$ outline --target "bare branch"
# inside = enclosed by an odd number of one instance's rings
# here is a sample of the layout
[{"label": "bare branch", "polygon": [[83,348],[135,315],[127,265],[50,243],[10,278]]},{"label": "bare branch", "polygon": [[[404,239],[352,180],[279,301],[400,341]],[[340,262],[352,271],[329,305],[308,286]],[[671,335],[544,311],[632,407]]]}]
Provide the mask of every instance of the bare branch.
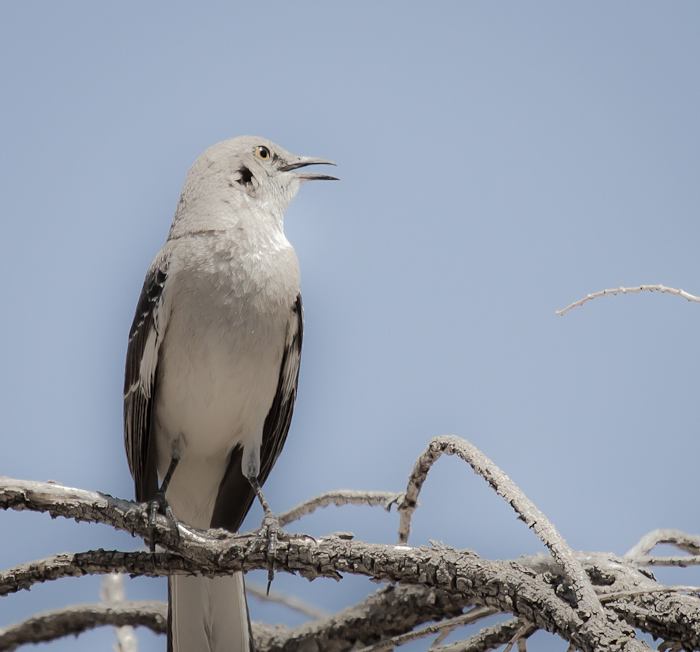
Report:
[{"label": "bare branch", "polygon": [[621,287],[614,289],[607,289],[591,294],[571,304],[565,308],[554,313],[558,316],[562,316],[574,308],[580,306],[593,299],[607,295],[612,295],[632,293],[639,293],[645,291],[653,292],[658,291],[662,293],[669,293],[686,299],[692,302],[700,302],[700,298],[690,294],[682,290],[667,287],[663,285],[642,285],[633,287]]},{"label": "bare branch", "polygon": [[655,593],[666,593],[689,594],[697,597],[700,592],[700,587],[696,586],[691,586],[678,585],[674,586],[661,586],[641,588],[634,590],[606,594],[600,597],[601,602],[606,602],[634,596]]},{"label": "bare branch", "polygon": [[[105,604],[113,606],[121,604],[126,601],[126,594],[124,586],[124,574],[111,573],[103,576],[100,597]],[[137,652],[138,646],[133,627],[130,625],[123,626],[114,628],[117,639],[115,646],[116,652]]]},{"label": "bare branch", "polygon": [[694,595],[673,593],[652,592],[606,602],[607,607],[613,610],[628,622],[657,638],[680,643],[677,649],[694,650],[700,649],[700,600]]},{"label": "bare branch", "polygon": [[[656,588],[661,586],[649,572],[639,568],[635,562],[606,553],[575,552],[575,556],[583,567],[595,590],[601,596],[613,593],[632,592],[639,589]],[[556,589],[557,594],[564,595],[570,591],[570,583],[563,570],[549,554],[538,553],[528,557],[522,557],[516,560],[521,565],[534,571],[539,575],[547,574],[557,584]]]},{"label": "bare branch", "polygon": [[[453,592],[467,604],[476,602],[503,612],[514,612],[539,627],[556,633],[566,640],[571,640],[584,652],[609,649],[612,642],[621,638],[627,641],[621,650],[648,649],[634,640],[633,630],[614,622],[598,624],[582,620],[580,610],[574,610],[557,596],[548,582],[513,562],[498,562],[482,560],[474,553],[446,548],[410,548],[406,546],[385,546],[330,537],[316,540],[302,539],[279,542],[275,559],[278,570],[299,573],[308,578],[324,576],[336,577],[339,572],[366,575],[376,580],[423,585],[434,589]],[[70,574],[102,573],[115,571],[154,576],[197,572],[209,576],[250,568],[267,568],[266,548],[253,552],[244,564],[241,560],[254,535],[250,535],[210,540],[194,562],[170,553],[129,553],[96,551],[64,556],[74,558],[75,566]]]},{"label": "bare branch", "polygon": [[433,648],[431,652],[487,652],[506,644],[516,636],[521,629],[522,623],[519,619],[515,618],[504,623],[500,623],[484,628],[477,634],[463,641],[439,647]]},{"label": "bare branch", "polygon": [[700,565],[700,555],[690,555],[688,556],[670,556],[666,557],[656,556],[640,557],[634,561],[640,566],[678,567],[687,567]]},{"label": "bare branch", "polygon": [[[697,595],[664,591],[665,587],[657,582],[652,574],[638,566],[638,562],[604,553],[579,553],[577,555],[607,608],[613,610],[631,625],[666,641],[681,641],[680,647],[689,650],[700,649],[700,600]],[[557,594],[563,594],[567,590],[560,570],[549,555],[538,554],[531,557],[521,558],[517,561],[540,574],[546,574],[563,583],[555,588]]]},{"label": "bare branch", "polygon": [[[478,604],[504,612],[514,613],[536,626],[556,633],[582,650],[640,650],[649,648],[635,640],[633,629],[621,621],[601,619],[580,600],[576,610],[555,593],[550,583],[514,562],[496,562],[481,560],[475,553],[447,548],[411,548],[407,546],[384,546],[351,541],[347,535],[331,536],[316,540],[299,534],[279,543],[274,562],[279,570],[298,573],[310,579],[322,576],[339,578],[341,573],[361,574],[377,580],[419,585],[453,593],[465,603]],[[157,519],[156,541],[176,553],[128,553],[97,551],[54,557],[48,573],[43,564],[27,565],[4,574],[5,590],[16,590],[33,582],[60,576],[119,571],[153,576],[196,572],[209,576],[256,568],[266,568],[269,563],[266,546],[258,546],[244,562],[244,554],[252,540],[252,535],[233,536],[220,530],[202,531],[180,524],[172,528],[165,519]],[[43,483],[29,483],[4,479],[0,484],[0,507],[44,511],[77,519],[104,522],[142,537],[148,533],[148,520],[142,505],[116,499],[100,494]],[[455,453],[466,460],[520,511],[527,523],[540,531],[548,523],[507,477],[467,442],[454,438],[440,438],[432,443],[435,460],[442,452]]]},{"label": "bare branch", "polygon": [[22,590],[28,590],[35,584],[67,577],[78,577],[88,574],[115,573],[127,573],[152,577],[167,576],[169,565],[187,566],[190,572],[195,573],[198,568],[196,564],[187,562],[178,556],[170,553],[159,553],[151,554],[145,551],[129,553],[99,550],[80,553],[63,553],[17,566],[0,573],[0,597]]},{"label": "bare branch", "polygon": [[528,623],[524,623],[511,639],[508,643],[503,652],[510,652],[516,643],[519,650],[525,646],[525,641],[538,629]]},{"label": "bare branch", "polygon": [[[256,626],[256,635],[269,637],[260,639],[258,649],[262,652],[271,648],[292,652],[302,649],[310,641],[317,643],[319,651],[349,649],[356,643],[365,644],[408,631],[424,622],[460,614],[463,607],[473,602],[473,597],[439,591],[431,591],[419,586],[389,586],[381,589],[362,603],[321,621],[293,630]],[[598,590],[608,593],[600,598],[631,624],[666,640],[685,640],[687,649],[693,649],[693,642],[698,640],[698,624],[700,620],[700,601],[695,596],[664,593],[664,588],[647,575],[638,571],[632,562],[601,553],[577,553],[590,576],[600,583]],[[547,573],[551,580],[561,576],[561,582],[565,580],[560,568],[549,555],[539,554],[529,558],[520,558],[517,563],[532,569],[539,574]],[[550,585],[556,594],[566,593],[566,586]],[[498,641],[496,646],[508,643],[512,635]],[[676,619],[678,613],[683,614],[681,622]],[[478,647],[466,649],[491,649]],[[515,562],[497,562],[503,564]]]},{"label": "bare branch", "polygon": [[[103,523],[146,539],[149,533],[148,515],[144,504],[119,499],[100,492],[93,492],[65,486],[52,482],[45,483],[41,482],[16,480],[0,476],[0,509],[28,510],[40,512],[48,512],[53,518],[61,516],[80,522]],[[180,536],[188,538],[196,537],[196,530],[182,525],[176,530],[170,527],[168,521],[162,516],[157,519],[156,528],[158,543],[165,547],[177,547]]]},{"label": "bare branch", "polygon": [[507,501],[550,550],[555,560],[561,565],[570,581],[575,595],[577,607],[599,617],[603,617],[603,609],[597,598],[589,580],[573,552],[551,522],[536,507],[504,472],[482,453],[466,440],[451,436],[435,437],[424,452],[415,463],[404,498],[398,508],[401,515],[399,534],[399,543],[406,543],[410,530],[410,519],[417,505],[417,497],[432,465],[444,453],[449,455],[456,454],[471,466],[476,473],[485,479],[496,492]]},{"label": "bare branch", "polygon": [[246,581],[246,592],[262,602],[271,602],[279,604],[304,615],[314,620],[317,620],[328,617],[329,613],[319,608],[309,604],[291,595],[275,591],[269,591],[265,588]]},{"label": "bare branch", "polygon": [[259,651],[294,652],[312,647],[319,652],[343,652],[408,631],[426,622],[460,615],[465,605],[464,597],[442,591],[431,590],[418,586],[395,586],[390,585],[381,588],[361,602],[323,620],[305,624],[293,630],[279,630],[256,638],[256,647]]},{"label": "bare branch", "polygon": [[409,642],[445,632],[449,632],[459,627],[474,623],[484,618],[494,615],[499,612],[492,609],[484,607],[474,607],[468,612],[459,616],[416,630],[411,631],[386,639],[379,643],[364,648],[359,652],[384,652]]},{"label": "bare branch", "polygon": [[660,529],[656,529],[643,536],[638,543],[625,553],[624,557],[630,559],[637,561],[638,559],[647,555],[658,545],[665,544],[669,544],[692,555],[700,555],[700,536],[694,535],[690,535],[678,530]]},{"label": "bare branch", "polygon": [[[431,620],[461,613],[464,601],[441,591],[433,591],[418,587],[402,587],[386,586],[360,603],[326,619],[322,622],[308,623],[295,629],[278,626],[274,627],[257,622],[252,625],[258,652],[265,652],[269,650],[295,652],[302,650],[311,640],[319,651],[349,650],[357,640],[380,639]],[[124,603],[117,609],[105,609],[105,605],[84,605],[46,613],[53,622],[66,622],[66,627],[45,632],[46,641],[68,634],[78,634],[92,628],[105,625],[119,626],[124,618],[133,625],[147,626],[156,633],[164,633],[167,605],[163,602]],[[35,631],[46,614],[39,614],[29,620],[0,631],[0,650],[13,649],[19,645],[37,640]],[[151,613],[162,614],[162,619],[152,618]],[[69,621],[77,615],[73,628]]]},{"label": "bare branch", "polygon": [[[438,590],[454,591],[469,603],[477,601],[503,611],[535,612],[540,615],[534,620],[549,628],[573,631],[581,625],[578,614],[554,595],[549,585],[513,562],[497,562],[482,560],[472,551],[458,551],[445,547],[437,548],[379,545],[331,537],[315,539],[302,539],[279,542],[275,563],[278,570],[300,574],[311,579],[322,576],[338,577],[340,572],[365,575],[377,580],[429,586]],[[230,536],[226,539],[214,538],[205,542],[199,555],[191,547],[188,552],[192,559],[184,558],[170,552],[156,553],[139,552],[129,553],[101,550],[59,555],[5,571],[0,579],[4,593],[27,587],[33,583],[61,577],[112,572],[123,572],[135,575],[160,576],[198,572],[206,576],[227,574],[238,570],[267,567],[266,546],[251,553],[246,561],[241,560],[254,535],[244,536]]]},{"label": "bare branch", "polygon": [[[357,642],[380,639],[397,631],[406,631],[423,621],[439,618],[461,608],[461,601],[446,593],[429,591],[419,587],[396,587],[389,586],[381,589],[361,603],[323,621],[291,629],[254,623],[256,646],[260,652],[271,650],[293,652],[302,651],[311,640],[319,652],[348,651]],[[699,601],[691,596],[661,595],[644,595],[645,602],[621,602],[611,605],[636,626],[644,626],[645,630],[667,641],[679,641],[678,649],[697,649],[699,640],[698,625],[700,618],[697,607]],[[466,641],[432,649],[436,652],[480,652],[493,649],[511,641],[522,627],[522,621],[515,619],[507,623],[486,628]],[[21,632],[20,643],[35,640],[30,622],[11,627],[13,639],[6,630],[0,632],[0,649],[14,649],[18,643],[17,632]],[[98,615],[92,625],[117,624],[109,615]],[[131,623],[147,625],[157,632],[163,632],[163,624],[139,622],[137,613]],[[165,613],[165,603],[157,603],[155,611]],[[65,610],[65,618],[71,618],[75,608]],[[87,605],[87,613],[93,612],[92,605]],[[69,628],[66,633],[80,633]],[[135,612],[139,609],[139,603],[130,603],[136,605]],[[149,603],[144,603],[150,612]]]},{"label": "bare branch", "polygon": [[284,526],[306,515],[313,513],[316,509],[325,507],[332,504],[337,506],[341,506],[349,504],[356,505],[380,506],[389,511],[392,504],[396,503],[401,497],[401,493],[384,492],[378,491],[368,492],[349,490],[337,490],[339,491],[328,492],[315,497],[279,515],[280,526]]},{"label": "bare branch", "polygon": [[166,629],[167,617],[167,608],[163,602],[123,602],[116,605],[95,604],[77,605],[69,608],[44,612],[36,615],[20,623],[0,630],[0,650],[13,650],[26,643],[36,643],[50,641],[70,634],[75,635],[99,626],[108,625],[119,627],[127,625],[134,626],[145,626],[157,632],[164,633]]}]

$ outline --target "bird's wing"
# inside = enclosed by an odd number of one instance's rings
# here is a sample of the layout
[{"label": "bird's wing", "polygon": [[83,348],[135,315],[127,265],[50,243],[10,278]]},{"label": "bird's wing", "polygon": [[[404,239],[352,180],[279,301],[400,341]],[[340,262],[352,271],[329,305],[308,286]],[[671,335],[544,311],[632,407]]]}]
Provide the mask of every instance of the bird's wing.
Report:
[{"label": "bird's wing", "polygon": [[134,479],[136,499],[140,501],[151,500],[158,488],[158,480],[155,453],[155,442],[151,435],[151,419],[156,391],[156,383],[159,352],[166,330],[167,314],[164,301],[171,247],[166,246],[156,257],[148,270],[129,335],[126,363],[124,390],[124,433],[126,453],[131,473]]},{"label": "bird's wing", "polygon": [[[297,391],[303,333],[303,309],[300,293],[292,306],[292,314],[287,331],[285,346],[283,353],[276,393],[264,423],[260,457],[260,470],[257,480],[263,485],[283,448],[291,422]],[[220,486],[213,513],[211,527],[219,527],[234,532],[238,530],[250,507],[254,498],[254,493],[249,481],[243,474],[241,465],[243,448],[239,446],[232,451],[226,472]]]}]

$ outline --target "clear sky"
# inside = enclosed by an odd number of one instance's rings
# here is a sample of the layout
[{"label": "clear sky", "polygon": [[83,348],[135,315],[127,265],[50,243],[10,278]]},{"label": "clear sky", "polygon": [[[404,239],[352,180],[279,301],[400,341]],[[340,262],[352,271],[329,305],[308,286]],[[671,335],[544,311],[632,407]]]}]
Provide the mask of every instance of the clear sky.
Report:
[{"label": "clear sky", "polygon": [[[248,133],[264,136],[295,153],[334,159],[342,182],[304,185],[286,216],[286,230],[301,260],[306,326],[298,404],[287,445],[266,487],[273,510],[282,511],[317,493],[338,488],[401,490],[415,458],[435,434],[455,434],[471,440],[507,472],[577,549],[624,552],[651,528],[668,527],[698,533],[698,306],[660,293],[601,298],[559,319],[553,312],[590,292],[621,285],[664,283],[700,295],[700,4],[689,2],[481,2],[465,3],[3,2],[0,6],[0,217],[2,225],[0,351],[1,474],[25,479],[48,480],[131,498],[133,489],[122,446],[122,384],[127,335],[146,269],[164,241],[187,169],[202,151],[219,140]],[[443,459],[432,471],[415,518],[412,544],[435,540],[497,559],[541,551],[538,540],[470,469],[456,459]],[[140,541],[99,528],[27,513],[0,513],[0,558],[3,568],[63,551],[139,547]],[[2,599],[0,627],[39,610],[98,600],[98,578],[59,581]],[[294,526],[313,535],[347,529],[363,539],[394,543],[397,515],[361,508],[329,509]],[[359,599],[374,586],[363,580],[309,582],[284,576],[274,586],[334,611]],[[51,650],[110,650],[112,632],[105,630],[51,644]],[[127,585],[130,599],[165,595],[164,581],[140,580]],[[297,617],[252,602],[253,618],[298,623]],[[139,630],[142,651],[163,650],[165,641]],[[697,574],[659,573],[669,583],[700,583]],[[256,506],[246,524],[255,527],[262,515]],[[566,649],[540,636],[541,649]]]}]

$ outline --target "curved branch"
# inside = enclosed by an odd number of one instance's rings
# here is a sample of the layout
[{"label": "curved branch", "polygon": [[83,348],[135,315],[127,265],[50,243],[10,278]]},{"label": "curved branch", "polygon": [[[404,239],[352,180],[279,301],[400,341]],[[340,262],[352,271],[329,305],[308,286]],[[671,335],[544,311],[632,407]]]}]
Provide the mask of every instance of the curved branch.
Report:
[{"label": "curved branch", "polygon": [[123,602],[115,605],[96,604],[78,605],[63,609],[48,611],[36,615],[20,623],[0,630],[0,650],[13,650],[23,644],[45,642],[69,635],[76,635],[99,626],[110,625],[118,627],[127,625],[136,626],[145,626],[158,633],[165,633],[167,624],[167,606],[161,602]]},{"label": "curved branch", "polygon": [[398,508],[401,515],[399,534],[399,543],[406,543],[410,530],[410,519],[417,506],[417,497],[432,465],[443,453],[449,455],[456,454],[471,466],[475,472],[486,480],[493,489],[511,505],[529,527],[533,529],[542,542],[548,547],[554,558],[563,568],[572,585],[577,607],[600,618],[603,618],[603,609],[583,568],[566,542],[546,516],[534,505],[505,473],[468,441],[454,436],[444,436],[434,438],[416,462],[409,481],[405,496]]},{"label": "curved branch", "polygon": [[669,293],[686,299],[691,302],[700,302],[700,298],[690,294],[680,289],[671,288],[663,285],[658,284],[656,285],[643,285],[632,287],[621,287],[613,289],[607,289],[590,294],[561,310],[554,312],[558,316],[562,316],[574,308],[580,306],[593,299],[608,295],[612,295],[632,293],[639,293],[645,291],[653,292],[658,291],[662,293]]},{"label": "curved branch", "polygon": [[646,556],[658,545],[665,544],[669,544],[692,555],[700,555],[700,536],[694,535],[690,535],[678,530],[662,529],[657,529],[648,533],[641,538],[638,543],[625,553],[624,558],[636,561],[641,558]]},{"label": "curved branch", "polygon": [[[66,486],[53,482],[24,481],[0,476],[0,509],[28,510],[50,514],[54,518],[60,516],[80,522],[102,523],[147,540],[149,535],[148,512],[146,504],[116,498],[101,492],[94,492]],[[157,543],[168,548],[177,548],[180,535],[190,538],[197,533],[196,529],[183,526],[176,528],[170,526],[166,518],[159,515],[155,524]]]},{"label": "curved branch", "polygon": [[78,577],[90,574],[117,573],[129,573],[140,576],[159,577],[167,575],[171,566],[176,566],[187,572],[194,573],[198,571],[198,565],[171,553],[149,553],[144,551],[128,553],[99,550],[80,553],[63,553],[17,566],[0,573],[0,597],[22,590],[28,590],[35,584],[67,577]]}]

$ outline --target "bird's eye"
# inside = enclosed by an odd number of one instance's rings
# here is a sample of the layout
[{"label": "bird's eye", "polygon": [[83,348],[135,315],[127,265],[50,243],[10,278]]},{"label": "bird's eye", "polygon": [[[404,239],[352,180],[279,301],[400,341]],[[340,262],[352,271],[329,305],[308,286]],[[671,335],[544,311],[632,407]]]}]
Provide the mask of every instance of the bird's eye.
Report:
[{"label": "bird's eye", "polygon": [[271,157],[270,151],[267,147],[263,146],[257,146],[254,151],[255,155],[262,161],[268,161]]}]

